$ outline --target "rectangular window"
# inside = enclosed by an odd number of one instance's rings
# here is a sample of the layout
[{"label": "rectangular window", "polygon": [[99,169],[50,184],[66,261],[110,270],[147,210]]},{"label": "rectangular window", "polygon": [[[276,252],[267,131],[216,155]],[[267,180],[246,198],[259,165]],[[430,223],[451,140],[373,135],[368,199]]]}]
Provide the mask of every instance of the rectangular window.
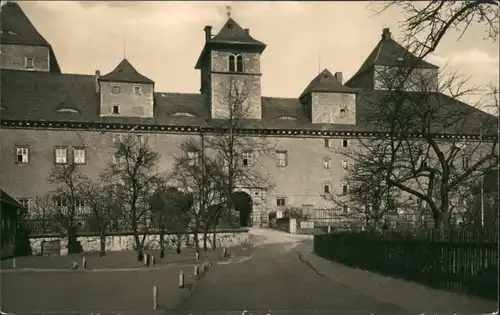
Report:
[{"label": "rectangular window", "polygon": [[342,184],[342,194],[344,195],[348,194],[349,190],[349,189],[348,185],[344,184],[343,186]]},{"label": "rectangular window", "polygon": [[331,167],[331,159],[327,158],[323,159],[323,167],[326,169],[330,169]]},{"label": "rectangular window", "polygon": [[84,164],[86,163],[86,159],[85,148],[73,148],[73,154],[74,164]]},{"label": "rectangular window", "polygon": [[462,159],[462,165],[463,169],[467,169],[469,168],[470,158],[469,156],[463,156]]},{"label": "rectangular window", "polygon": [[331,189],[330,191],[330,186],[329,184],[325,184],[323,187],[323,192],[326,194],[330,193]]},{"label": "rectangular window", "polygon": [[419,158],[418,163],[416,166],[416,170],[417,169],[421,167],[426,168],[428,164],[427,163],[427,157],[425,155],[421,155]]},{"label": "rectangular window", "polygon": [[197,161],[199,159],[199,155],[198,152],[194,151],[188,151],[187,154],[188,162],[190,165],[194,165]]},{"label": "rectangular window", "polygon": [[349,209],[348,205],[344,204],[343,207],[343,213],[345,214],[349,213]]},{"label": "rectangular window", "polygon": [[115,153],[113,156],[113,164],[120,164],[122,158],[121,157],[119,154]]},{"label": "rectangular window", "polygon": [[112,114],[120,114],[120,106],[118,105],[113,105],[112,108]]},{"label": "rectangular window", "polygon": [[286,198],[282,197],[278,197],[277,199],[276,197],[276,205],[279,207],[284,207],[286,204]]},{"label": "rectangular window", "polygon": [[29,212],[31,205],[32,204],[31,199],[27,198],[17,198],[21,205]]},{"label": "rectangular window", "polygon": [[302,212],[305,216],[306,215],[310,217],[314,215],[313,214],[314,210],[313,205],[309,204],[304,204],[306,205],[302,205]]},{"label": "rectangular window", "polygon": [[348,169],[349,167],[349,162],[346,160],[342,160],[342,168],[344,169]]},{"label": "rectangular window", "polygon": [[122,134],[113,134],[113,143],[117,143],[121,142],[122,138]]},{"label": "rectangular window", "polygon": [[16,163],[25,164],[27,164],[29,161],[29,148],[25,147],[16,147]]},{"label": "rectangular window", "polygon": [[348,140],[347,139],[343,139],[342,142],[342,147],[347,148],[348,146]]},{"label": "rectangular window", "polygon": [[120,86],[117,85],[113,85],[111,88],[112,95],[113,94],[119,94],[121,93],[121,89]]},{"label": "rectangular window", "polygon": [[276,166],[281,167],[286,167],[287,165],[287,151],[276,151]]},{"label": "rectangular window", "polygon": [[330,139],[324,139],[324,146],[325,148],[329,148],[330,146]]},{"label": "rectangular window", "polygon": [[66,198],[60,197],[55,197],[54,200],[55,206],[58,207],[65,207],[67,206],[67,202]]},{"label": "rectangular window", "polygon": [[25,69],[30,70],[31,70],[35,69],[34,60],[34,58],[32,57],[25,57]]},{"label": "rectangular window", "polygon": [[86,212],[88,212],[86,208],[85,201],[81,199],[76,199],[75,202],[75,206],[76,214],[79,215],[83,215],[88,213]]},{"label": "rectangular window", "polygon": [[395,205],[395,200],[392,198],[388,198],[387,201],[387,207],[389,211],[389,212],[394,213],[398,212],[397,211],[396,204]]},{"label": "rectangular window", "polygon": [[243,152],[242,156],[242,160],[243,166],[252,166],[253,164],[253,153],[250,151],[246,152]]},{"label": "rectangular window", "polygon": [[143,135],[138,134],[137,136],[136,134],[136,139],[138,144],[141,145],[143,144]]},{"label": "rectangular window", "polygon": [[55,153],[55,163],[58,164],[66,164],[67,162],[67,148],[65,147],[57,147],[54,149]]},{"label": "rectangular window", "polygon": [[134,86],[134,95],[141,95],[142,93],[142,87],[140,86]]}]

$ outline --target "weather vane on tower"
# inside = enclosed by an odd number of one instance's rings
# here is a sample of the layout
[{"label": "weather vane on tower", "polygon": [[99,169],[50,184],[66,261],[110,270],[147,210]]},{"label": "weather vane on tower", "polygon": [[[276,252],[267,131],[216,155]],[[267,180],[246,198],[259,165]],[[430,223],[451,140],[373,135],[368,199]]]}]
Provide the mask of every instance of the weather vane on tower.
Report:
[{"label": "weather vane on tower", "polygon": [[226,7],[228,19],[231,17],[231,8],[232,10],[231,6],[224,6]]}]

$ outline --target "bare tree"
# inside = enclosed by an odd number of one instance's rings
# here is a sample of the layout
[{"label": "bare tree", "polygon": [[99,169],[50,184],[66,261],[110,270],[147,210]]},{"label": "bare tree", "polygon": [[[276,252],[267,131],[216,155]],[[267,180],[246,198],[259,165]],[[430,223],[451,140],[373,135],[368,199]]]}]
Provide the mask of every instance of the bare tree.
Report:
[{"label": "bare tree", "polygon": [[[217,190],[216,181],[219,177],[220,167],[213,158],[207,155],[204,145],[203,136],[200,140],[193,138],[188,139],[180,145],[181,153],[175,160],[174,170],[170,177],[172,183],[182,191],[191,195],[193,200],[193,205],[187,210],[191,219],[190,229],[194,234],[194,240],[196,248],[199,249],[199,242],[198,233],[204,230],[205,232],[204,240],[208,232],[207,225],[207,214],[210,206],[214,205],[218,201],[219,195]],[[207,248],[205,240],[205,249]]]},{"label": "bare tree", "polygon": [[343,191],[339,192],[335,192],[331,191],[324,194],[324,198],[332,202],[333,206],[332,216],[342,221],[360,221],[364,220],[366,227],[371,230],[377,230],[382,228],[386,222],[389,214],[393,215],[402,204],[401,196],[399,190],[395,189],[387,183],[384,165],[384,160],[388,154],[387,148],[383,146],[383,142],[374,141],[368,146],[364,146],[362,150],[351,149],[346,152],[340,150],[340,154],[346,158],[344,162],[348,171],[347,175],[343,179]]},{"label": "bare tree", "polygon": [[[377,91],[366,105],[365,120],[374,124],[379,131],[368,139],[358,138],[358,148],[352,149],[346,154],[354,160],[376,149],[378,153],[372,154],[373,160],[379,163],[378,168],[384,176],[385,185],[397,189],[404,195],[416,197],[428,206],[432,214],[436,228],[443,228],[443,222],[448,223],[454,202],[463,198],[462,193],[469,191],[471,187],[496,161],[497,138],[494,134],[496,119],[474,107],[462,103],[460,99],[475,89],[463,89],[465,81],[456,75],[452,74],[434,86],[420,84],[421,90],[412,92],[403,87],[403,81],[387,91]],[[391,81],[398,77],[391,74],[384,79]],[[382,152],[383,158],[376,158]]]},{"label": "bare tree", "polygon": [[121,206],[120,201],[117,197],[115,191],[114,186],[110,184],[103,178],[99,178],[98,180],[88,180],[83,183],[81,191],[81,197],[85,202],[86,207],[88,207],[91,212],[93,220],[97,223],[100,237],[100,255],[101,257],[105,255],[106,247],[106,233],[111,230],[112,225],[121,215]]},{"label": "bare tree", "polygon": [[190,218],[189,212],[193,205],[193,201],[191,195],[183,193],[174,187],[159,187],[150,199],[154,215],[155,228],[158,229],[160,240],[160,257],[163,258],[165,254],[165,239],[164,241],[166,231],[176,233],[177,253],[180,253],[182,237],[189,226]]},{"label": "bare tree", "polygon": [[162,181],[161,176],[155,172],[159,159],[159,154],[151,149],[148,144],[146,137],[139,137],[133,134],[127,134],[114,144],[116,150],[113,161],[103,175],[109,179],[111,183],[115,185],[116,193],[122,205],[121,217],[131,230],[134,236],[135,244],[135,248],[138,254],[138,259],[142,259],[143,255],[144,244],[147,234],[151,215],[149,199],[154,192],[156,188]]},{"label": "bare tree", "polygon": [[397,0],[382,4],[382,8],[378,12],[385,12],[393,8],[402,12],[404,19],[401,23],[404,34],[404,41],[411,52],[420,58],[424,58],[435,51],[441,41],[446,35],[452,31],[456,31],[460,33],[460,37],[468,30],[471,24],[480,24],[484,26],[486,34],[486,38],[496,41],[498,38],[500,21],[499,18],[499,1],[493,0],[471,1],[441,1],[435,0],[426,2],[404,1]]},{"label": "bare tree", "polygon": [[79,211],[84,206],[82,196],[83,183],[87,180],[87,177],[80,172],[77,165],[73,164],[66,164],[64,165],[55,165],[49,177],[48,181],[53,184],[57,185],[57,187],[53,194],[54,207],[55,211],[55,217],[61,225],[68,238],[68,253],[79,251],[77,240],[78,221],[77,218],[80,214]]}]

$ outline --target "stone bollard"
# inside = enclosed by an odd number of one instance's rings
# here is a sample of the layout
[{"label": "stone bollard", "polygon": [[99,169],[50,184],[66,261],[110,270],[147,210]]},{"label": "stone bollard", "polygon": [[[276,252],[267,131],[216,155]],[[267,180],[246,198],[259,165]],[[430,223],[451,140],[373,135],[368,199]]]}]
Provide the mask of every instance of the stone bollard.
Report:
[{"label": "stone bollard", "polygon": [[227,258],[227,249],[225,248],[223,248],[223,257],[224,259]]},{"label": "stone bollard", "polygon": [[12,262],[14,270],[16,267],[16,259],[17,258],[13,257],[13,261]]},{"label": "stone bollard", "polygon": [[155,310],[156,311],[158,307],[158,301],[157,303],[158,299],[157,301],[158,295],[158,288],[155,286],[153,286],[153,310]]},{"label": "stone bollard", "polygon": [[199,261],[200,255],[198,251],[196,251],[196,261]]},{"label": "stone bollard", "polygon": [[179,273],[179,288],[184,288],[184,274],[182,270]]},{"label": "stone bollard", "polygon": [[202,263],[201,266],[201,272],[205,272],[206,270],[206,268],[205,263]]},{"label": "stone bollard", "polygon": [[331,227],[332,226],[328,225],[328,234],[332,233],[331,232]]},{"label": "stone bollard", "polygon": [[151,262],[150,264],[153,268],[155,265],[155,256],[153,255],[151,255]]},{"label": "stone bollard", "polygon": [[198,265],[194,265],[194,276],[198,276],[199,272],[199,268]]},{"label": "stone bollard", "polygon": [[144,266],[147,266],[148,264],[148,254],[144,253],[143,258]]},{"label": "stone bollard", "polygon": [[82,268],[86,269],[87,265],[87,261],[85,255],[82,259]]}]

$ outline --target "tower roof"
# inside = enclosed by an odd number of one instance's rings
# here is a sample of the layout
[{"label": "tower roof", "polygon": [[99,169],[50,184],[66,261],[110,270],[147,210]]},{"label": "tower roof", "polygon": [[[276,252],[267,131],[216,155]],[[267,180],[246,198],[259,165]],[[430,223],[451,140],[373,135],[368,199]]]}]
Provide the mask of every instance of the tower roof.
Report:
[{"label": "tower roof", "polygon": [[252,44],[265,47],[266,45],[250,36],[248,29],[244,29],[236,22],[231,18],[229,18],[217,35],[216,35],[209,40],[209,42],[214,43],[222,43],[245,44]]},{"label": "tower roof", "polygon": [[420,68],[438,69],[439,67],[417,57],[402,46],[393,39],[389,28],[384,28],[382,34],[381,39],[370,54],[357,72],[345,83],[347,84],[354,78],[377,65],[382,66],[394,66],[398,67],[405,66],[410,66]]},{"label": "tower roof", "polygon": [[113,71],[99,78],[99,80],[104,81],[120,82],[141,83],[147,83],[152,84],[155,82],[150,79],[139,73],[131,64],[125,57]]},{"label": "tower roof", "polygon": [[1,24],[1,30],[0,43],[5,44],[23,45],[42,46],[46,46],[50,47],[50,45],[45,39],[37,30],[30,21],[18,4],[14,2],[6,2],[1,8],[0,18]]},{"label": "tower roof", "polygon": [[249,29],[244,29],[235,21],[231,18],[229,18],[219,32],[214,36],[211,35],[212,26],[205,26],[205,35],[206,41],[195,67],[197,69],[201,69],[203,63],[208,51],[213,48],[218,47],[238,46],[257,51],[262,54],[267,45],[253,38],[249,33]]},{"label": "tower roof", "polygon": [[325,69],[313,79],[302,93],[299,98],[300,99],[308,93],[313,92],[320,92],[355,93],[359,90],[344,86],[328,69]]}]

